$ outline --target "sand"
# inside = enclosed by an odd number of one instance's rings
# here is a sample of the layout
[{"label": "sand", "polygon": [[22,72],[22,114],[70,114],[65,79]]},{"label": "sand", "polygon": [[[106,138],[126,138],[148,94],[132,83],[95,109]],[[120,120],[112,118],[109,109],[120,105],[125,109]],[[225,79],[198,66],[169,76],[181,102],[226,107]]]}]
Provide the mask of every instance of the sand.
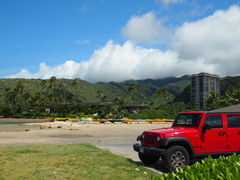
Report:
[{"label": "sand", "polygon": [[46,122],[42,123],[26,124],[4,125],[0,125],[0,147],[7,146],[25,145],[42,144],[60,144],[83,143],[89,143],[94,145],[102,149],[106,149],[116,154],[124,156],[131,159],[135,161],[139,161],[137,153],[133,150],[132,145],[137,142],[136,140],[137,136],[141,134],[145,130],[167,127],[171,126],[171,123],[145,124],[103,124],[84,123],[58,122]]}]

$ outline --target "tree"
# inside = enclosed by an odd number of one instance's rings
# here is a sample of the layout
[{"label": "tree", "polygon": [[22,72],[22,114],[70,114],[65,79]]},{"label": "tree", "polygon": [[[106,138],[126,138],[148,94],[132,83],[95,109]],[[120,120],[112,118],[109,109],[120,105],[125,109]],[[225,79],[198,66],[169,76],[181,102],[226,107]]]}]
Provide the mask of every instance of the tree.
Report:
[{"label": "tree", "polygon": [[191,100],[191,109],[198,109],[198,100],[197,102],[196,98],[195,98]]},{"label": "tree", "polygon": [[147,104],[148,102],[147,101],[147,97],[144,95],[142,95],[142,100],[141,98],[142,102],[140,103],[144,104]]},{"label": "tree", "polygon": [[216,91],[212,90],[211,90],[208,97],[206,98],[205,103],[207,109],[212,109],[210,110],[217,109],[219,104],[220,98],[217,94]]},{"label": "tree", "polygon": [[161,89],[162,88],[157,89],[155,92],[155,96],[156,98],[160,97],[162,102],[164,102],[161,104],[165,104],[165,101],[169,99],[170,94],[166,88]]},{"label": "tree", "polygon": [[130,83],[128,87],[128,91],[131,92],[135,91],[136,93],[137,91],[137,89],[135,84],[131,83]]},{"label": "tree", "polygon": [[57,99],[54,92],[55,92],[55,88],[57,80],[58,79],[54,76],[53,75],[50,79],[50,83],[48,87],[49,90],[51,90],[51,94],[49,95],[48,96],[50,101],[51,99],[52,103]]},{"label": "tree", "polygon": [[101,98],[101,102],[108,102],[109,100],[107,96],[105,95],[104,94]]},{"label": "tree", "polygon": [[240,89],[236,89],[233,93],[233,97],[238,104],[240,101]]},{"label": "tree", "polygon": [[12,107],[13,110],[15,107],[15,106],[17,99],[17,93],[16,89],[11,89],[7,88],[6,90],[5,88],[5,102],[10,103]]},{"label": "tree", "polygon": [[22,95],[23,93],[24,86],[23,82],[25,81],[21,80],[17,83],[16,87],[12,88],[13,89],[7,88],[5,90],[5,95],[4,93],[5,99],[4,97],[5,101],[6,102],[11,104],[13,113],[15,113],[16,116],[18,112],[19,113],[21,114],[22,112],[23,106],[24,108],[25,103],[23,103]]},{"label": "tree", "polygon": [[74,78],[71,85],[74,87],[75,86],[77,86],[79,82],[79,78]]},{"label": "tree", "polygon": [[135,97],[134,92],[137,92],[137,89],[135,84],[131,83],[130,83],[128,87],[128,90],[131,94],[131,98],[133,101],[134,103]]},{"label": "tree", "polygon": [[47,88],[47,81],[45,80],[41,80],[41,89],[43,90]]},{"label": "tree", "polygon": [[103,96],[103,92],[100,90],[98,90],[96,94],[96,98],[101,98]]},{"label": "tree", "polygon": [[55,84],[57,80],[58,79],[54,76],[53,75],[50,79],[50,83],[53,84]]},{"label": "tree", "polygon": [[120,106],[121,109],[124,105],[126,105],[126,100],[123,96],[122,98],[119,94],[117,94],[114,100],[115,103]]},{"label": "tree", "polygon": [[[62,80],[59,85],[59,87],[63,92],[63,97],[64,101],[63,104],[67,103],[66,102],[66,96],[65,98],[66,90],[66,85],[67,87],[66,82],[65,84]],[[61,97],[61,94],[60,95]]]},{"label": "tree", "polygon": [[71,93],[67,96],[67,100],[70,104],[74,104],[75,100],[74,94],[72,93]]},{"label": "tree", "polygon": [[22,95],[24,87],[24,82],[25,81],[21,80],[20,81],[19,80],[16,88],[18,92],[18,94]]},{"label": "tree", "polygon": [[45,96],[41,94],[42,93],[38,91],[34,93],[32,98],[34,106],[34,109],[39,112],[44,112],[46,108],[45,100]]},{"label": "tree", "polygon": [[32,106],[32,102],[31,104],[32,100],[32,98],[30,93],[29,92],[25,92],[22,96],[22,99],[24,103],[23,110],[24,111],[26,111],[31,110]]}]

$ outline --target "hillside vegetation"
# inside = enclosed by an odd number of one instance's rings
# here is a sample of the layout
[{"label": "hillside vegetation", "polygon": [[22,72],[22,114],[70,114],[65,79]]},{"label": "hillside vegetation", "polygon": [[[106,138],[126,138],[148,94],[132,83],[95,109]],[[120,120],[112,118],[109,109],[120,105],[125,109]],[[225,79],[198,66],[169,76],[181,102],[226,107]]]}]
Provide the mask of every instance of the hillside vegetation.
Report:
[{"label": "hillside vegetation", "polygon": [[[234,92],[230,92],[239,89],[240,89],[240,76],[233,77],[227,76],[228,77],[221,78],[220,81],[220,94],[221,96],[225,96],[226,91],[228,91],[232,94]],[[185,104],[189,104],[191,103],[191,99],[190,97],[191,93],[191,89],[190,84],[184,87],[186,88],[179,94],[176,97],[173,101],[174,102],[184,102]],[[231,98],[229,97],[228,97],[229,99]],[[178,82],[181,83],[183,82]]]},{"label": "hillside vegetation", "polygon": [[[78,79],[58,79],[54,76],[47,80],[35,79],[0,79],[0,116],[9,117],[32,117],[36,118],[43,117],[83,117],[83,115],[89,115],[98,114],[100,118],[118,118],[129,117],[133,119],[141,119],[174,118],[177,113],[181,111],[198,110],[196,100],[191,101],[190,96],[191,89],[190,86],[190,76],[184,76],[180,78],[171,78],[155,80],[144,80],[120,82],[114,82],[104,83],[106,82],[91,83]],[[202,110],[211,110],[240,103],[240,77],[226,77],[221,79],[221,95],[217,95],[215,91],[211,91],[206,101],[206,107]],[[156,109],[152,111],[152,108],[143,110],[137,113],[129,114],[137,111],[126,109],[127,104],[135,105],[140,103],[142,107],[146,108],[146,105],[154,106]],[[88,102],[105,102],[100,105],[89,106]]]},{"label": "hillside vegetation", "polygon": [[[91,83],[87,82],[80,79],[56,79],[52,86],[56,87],[52,87],[55,94],[62,94],[66,99],[70,95],[74,96],[76,102],[99,102],[104,100],[110,102],[114,103],[115,97],[120,97],[125,98],[127,104],[151,104],[157,106],[161,104],[161,99],[156,99],[155,94],[156,90],[160,88],[165,88],[171,93],[168,101],[172,100],[183,91],[184,88],[190,84],[190,80],[189,76],[184,76],[180,78],[171,78],[155,80],[150,80],[128,81],[119,83],[115,82],[103,83],[105,82]],[[51,88],[42,86],[44,81],[47,86],[49,86],[51,80],[31,79],[0,79],[0,95],[1,93],[0,104],[4,103],[3,95],[7,89],[11,89],[17,86],[19,81],[23,81],[23,93],[29,92],[28,93],[32,94],[40,92],[48,96],[51,90],[52,92]],[[135,84],[136,90],[131,92],[128,90],[129,84]],[[99,98],[97,94],[100,91],[104,99]]]}]

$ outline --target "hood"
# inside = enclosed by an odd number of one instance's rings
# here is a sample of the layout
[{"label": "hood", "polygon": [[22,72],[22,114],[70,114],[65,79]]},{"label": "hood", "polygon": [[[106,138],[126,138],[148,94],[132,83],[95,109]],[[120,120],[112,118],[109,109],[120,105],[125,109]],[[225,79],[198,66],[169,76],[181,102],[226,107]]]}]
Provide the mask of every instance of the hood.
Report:
[{"label": "hood", "polygon": [[174,135],[185,134],[197,133],[198,131],[197,127],[168,127],[170,128],[165,128],[155,129],[147,131],[144,132],[147,133],[151,133],[162,134],[164,133],[166,137],[169,137]]}]

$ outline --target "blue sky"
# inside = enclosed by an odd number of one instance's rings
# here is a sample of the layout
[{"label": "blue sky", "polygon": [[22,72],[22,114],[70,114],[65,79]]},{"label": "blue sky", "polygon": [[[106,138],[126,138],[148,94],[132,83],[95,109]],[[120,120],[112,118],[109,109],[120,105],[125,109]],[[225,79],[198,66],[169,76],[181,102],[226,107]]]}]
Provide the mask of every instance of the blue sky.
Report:
[{"label": "blue sky", "polygon": [[130,79],[161,78],[197,73],[202,71],[217,74],[221,76],[232,75],[239,75],[240,45],[240,1],[231,0],[129,0],[39,0],[0,0],[0,78],[41,78],[45,79],[54,76],[58,78],[80,78],[91,82],[106,81],[122,81]]}]

